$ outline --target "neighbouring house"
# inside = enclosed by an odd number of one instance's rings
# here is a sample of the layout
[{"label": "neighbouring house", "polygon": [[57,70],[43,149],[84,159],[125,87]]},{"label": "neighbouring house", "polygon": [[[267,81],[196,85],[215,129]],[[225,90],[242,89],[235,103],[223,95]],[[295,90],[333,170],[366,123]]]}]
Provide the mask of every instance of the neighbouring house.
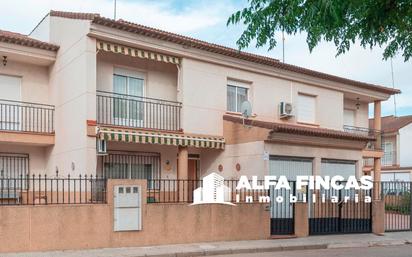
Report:
[{"label": "neighbouring house", "polygon": [[[381,160],[382,171],[381,176],[381,181],[411,181],[412,165],[412,152],[409,144],[412,142],[412,115],[395,117],[395,115],[382,117],[382,144],[383,156]],[[371,159],[365,159],[365,168],[373,170]],[[370,120],[370,128],[372,125],[373,120]]]},{"label": "neighbouring house", "polygon": [[[383,154],[381,147],[381,103],[400,90],[352,80],[280,62],[276,59],[244,52],[223,46],[121,20],[114,20],[92,13],[81,13],[50,11],[28,36],[0,30],[0,55],[3,59],[0,65],[0,136],[0,160],[1,178],[12,178],[5,195],[24,202],[19,192],[32,186],[23,179],[14,182],[13,178],[23,178],[40,175],[58,179],[55,189],[77,190],[72,179],[86,174],[111,179],[134,179],[147,180],[147,203],[172,202],[192,202],[192,192],[199,186],[198,181],[206,175],[215,172],[233,182],[241,175],[285,175],[292,180],[297,175],[359,175],[372,171],[364,169],[363,158],[373,158],[375,180],[380,181],[380,165]],[[293,206],[286,204],[271,208],[272,234],[293,234]],[[33,187],[43,185],[44,189],[27,193],[26,199],[54,203],[57,197],[49,191],[53,181],[32,178]],[[253,108],[250,117],[242,116],[242,106],[247,100]],[[373,127],[369,129],[368,113],[370,103],[374,104]],[[66,202],[80,197],[69,192],[60,200]],[[370,208],[364,208],[369,210],[364,232],[370,231]],[[96,190],[103,185],[92,181],[89,190]],[[87,194],[83,201],[98,200],[93,194]],[[157,242],[154,237],[143,244]],[[314,212],[308,216],[315,219]],[[288,208],[280,212],[275,209]],[[58,180],[70,176],[67,180]]]}]

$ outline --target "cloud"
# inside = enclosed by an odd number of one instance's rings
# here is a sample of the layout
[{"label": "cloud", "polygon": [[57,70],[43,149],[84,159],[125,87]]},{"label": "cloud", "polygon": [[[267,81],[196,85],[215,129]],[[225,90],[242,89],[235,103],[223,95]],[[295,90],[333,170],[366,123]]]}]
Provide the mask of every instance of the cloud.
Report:
[{"label": "cloud", "polygon": [[[199,1],[194,4],[178,8],[172,2],[162,1],[135,1],[117,0],[117,18],[121,18],[130,21],[178,33],[187,33],[213,26],[226,20],[226,16],[221,14],[230,12],[233,8],[231,4],[218,1],[212,5],[209,1]],[[42,0],[38,1],[28,0],[17,0],[15,1],[6,1],[2,2],[2,12],[8,14],[0,17],[0,23],[4,29],[8,29],[25,33],[29,33],[32,29],[50,9],[79,12],[96,12],[106,17],[113,18],[114,8],[113,0],[72,0],[68,1],[58,0]]]}]

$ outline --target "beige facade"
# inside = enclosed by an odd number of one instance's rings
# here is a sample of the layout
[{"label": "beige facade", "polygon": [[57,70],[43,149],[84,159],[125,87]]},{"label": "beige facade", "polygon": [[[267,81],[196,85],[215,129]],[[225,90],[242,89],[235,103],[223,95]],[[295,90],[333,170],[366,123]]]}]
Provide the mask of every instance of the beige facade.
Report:
[{"label": "beige facade", "polygon": [[[227,179],[236,180],[242,175],[263,177],[280,171],[275,166],[279,160],[285,163],[284,173],[292,173],[301,167],[295,163],[303,160],[310,174],[320,175],[342,166],[352,175],[361,176],[363,171],[363,158],[367,156],[374,159],[376,181],[380,180],[380,159],[383,155],[379,140],[368,127],[369,104],[374,103],[374,130],[380,130],[380,105],[398,90],[341,78],[285,64],[273,59],[254,55],[165,32],[104,18],[94,14],[77,14],[51,11],[38,25],[28,37],[20,38],[15,34],[12,42],[0,42],[0,56],[8,56],[7,66],[0,66],[0,75],[21,78],[21,95],[13,118],[7,116],[6,127],[0,127],[0,159],[23,155],[29,167],[18,172],[59,178],[99,175],[128,184],[138,182],[144,187],[143,232],[117,233],[112,231],[112,183],[108,187],[108,203],[97,206],[8,207],[0,210],[0,218],[12,219],[10,224],[19,224],[21,230],[15,235],[25,242],[19,245],[11,243],[1,247],[0,251],[68,249],[60,238],[67,239],[72,249],[178,243],[217,240],[263,239],[269,235],[269,212],[264,211],[264,205],[241,206],[239,212],[229,206],[192,207],[166,204],[150,205],[145,201],[160,199],[148,194],[144,181],[166,180],[199,181],[206,175],[215,172]],[[252,115],[243,120],[240,108],[245,99],[252,105]],[[67,218],[68,222],[62,230],[56,220],[40,227],[50,216]],[[192,192],[197,184],[192,184],[183,195],[183,201],[189,202],[193,200]],[[280,111],[281,103],[290,104],[292,110],[286,118]],[[6,225],[2,229],[9,232],[0,235],[3,243],[15,227]],[[243,228],[235,229],[245,217],[253,222]],[[40,202],[55,194],[46,192],[35,199]],[[182,188],[169,190],[182,201]],[[84,237],[76,237],[79,231],[93,239],[89,246]],[[31,40],[31,46],[19,44],[20,40]],[[174,222],[182,216],[186,217],[185,223]],[[9,177],[17,173],[5,170]],[[85,195],[89,198],[93,190],[89,189]],[[152,183],[152,190],[162,192]],[[162,233],[166,228],[176,233]],[[71,195],[63,192],[63,200]],[[296,234],[306,235],[306,229]],[[208,222],[215,225],[204,227]],[[373,144],[373,149],[365,149]],[[231,226],[224,228],[229,221]]]},{"label": "beige facade", "polygon": [[[87,121],[97,121],[99,130],[99,116],[107,115],[96,99],[101,91],[115,93],[114,76],[117,72],[144,80],[141,97],[175,102],[182,105],[178,108],[180,125],[171,131],[192,135],[225,137],[222,115],[239,115],[228,111],[228,101],[227,84],[238,83],[247,89],[247,97],[253,108],[253,120],[264,121],[342,131],[345,125],[345,112],[353,114],[351,127],[368,127],[368,103],[387,99],[390,95],[377,88],[367,87],[363,88],[339,82],[317,78],[282,69],[272,69],[264,65],[232,57],[227,57],[194,48],[180,48],[176,44],[107,27],[94,23],[89,19],[79,19],[62,15],[48,15],[32,32],[32,37],[58,45],[59,49],[53,60],[44,60],[40,66],[32,62],[26,63],[12,55],[8,65],[2,68],[1,73],[23,77],[22,101],[37,102],[54,105],[54,141],[51,146],[43,149],[45,153],[45,173],[52,175],[57,171],[64,174],[94,173],[102,167],[96,153],[96,139],[89,135]],[[241,144],[227,144],[225,151],[203,148],[189,148],[189,154],[200,157],[200,174],[207,174],[223,166],[223,174],[233,179],[243,172],[250,174],[254,172],[262,175],[268,173],[268,164],[262,158],[263,154],[285,156],[312,157],[316,168],[320,158],[342,159],[360,162],[362,155],[360,149],[350,150],[339,147],[300,146],[296,144],[265,142],[265,138]],[[167,177],[177,177],[178,147],[168,146],[153,146],[113,142],[108,144],[110,151],[125,150],[139,152],[156,152],[161,154],[161,167],[168,166]],[[95,48],[99,42],[111,42],[120,46],[129,46],[180,58],[179,64],[135,57]],[[308,95],[314,98],[313,123],[302,122],[298,116],[303,107],[299,101],[300,95]],[[293,115],[287,119],[280,117],[279,106],[281,102],[292,103]],[[236,164],[241,164],[241,172],[234,170]],[[154,108],[152,104],[144,110]],[[357,163],[357,174],[361,169]],[[120,124],[127,129],[128,125]]]}]

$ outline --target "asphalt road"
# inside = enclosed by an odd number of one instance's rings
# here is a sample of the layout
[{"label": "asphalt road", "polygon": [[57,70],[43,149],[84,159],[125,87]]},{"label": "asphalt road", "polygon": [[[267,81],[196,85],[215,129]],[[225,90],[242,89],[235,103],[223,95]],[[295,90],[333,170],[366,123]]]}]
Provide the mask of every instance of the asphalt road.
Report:
[{"label": "asphalt road", "polygon": [[313,250],[290,251],[263,253],[240,254],[228,255],[222,255],[218,257],[222,257],[283,257],[344,257],[405,257],[412,257],[412,245],[403,245],[401,246],[372,247],[368,248],[345,248],[335,249]]}]

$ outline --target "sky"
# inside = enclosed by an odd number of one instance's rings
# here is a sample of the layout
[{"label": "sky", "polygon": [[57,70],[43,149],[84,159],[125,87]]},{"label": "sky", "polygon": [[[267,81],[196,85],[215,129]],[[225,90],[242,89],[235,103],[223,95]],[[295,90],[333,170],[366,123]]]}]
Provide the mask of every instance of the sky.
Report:
[{"label": "sky", "polygon": [[[227,27],[226,22],[230,14],[246,6],[248,0],[145,0],[117,0],[117,18],[193,37],[210,42],[236,48],[236,42],[244,27],[240,25]],[[350,51],[342,55],[336,57],[336,50],[333,44],[325,42],[320,43],[310,54],[306,42],[306,36],[302,34],[285,37],[285,62],[307,68],[360,81],[391,87],[392,83],[390,61],[382,61],[382,49],[378,48],[370,49],[365,49],[357,45],[352,46]],[[39,21],[51,10],[100,13],[104,17],[113,18],[114,10],[114,0],[1,0],[0,5],[3,15],[0,16],[0,29],[29,34]],[[396,96],[397,116],[412,114],[412,61],[405,62],[400,54],[393,61],[395,87],[401,90],[402,94]],[[269,51],[264,47],[256,49],[253,45],[244,51],[282,59],[282,49],[280,43],[276,49]],[[382,115],[393,115],[395,111],[393,97],[389,101],[383,103]],[[279,33],[279,43],[282,41]]]}]

